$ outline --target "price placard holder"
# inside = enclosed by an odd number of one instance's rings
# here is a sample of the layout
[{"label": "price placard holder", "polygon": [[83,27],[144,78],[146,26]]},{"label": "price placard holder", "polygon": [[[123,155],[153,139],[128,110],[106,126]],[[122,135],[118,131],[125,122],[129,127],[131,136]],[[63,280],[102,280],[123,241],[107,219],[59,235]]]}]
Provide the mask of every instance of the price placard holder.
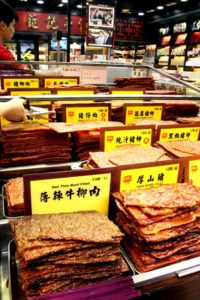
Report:
[{"label": "price placard holder", "polygon": [[184,180],[186,182],[192,182],[194,185],[199,186],[200,186],[200,155],[195,155],[190,157],[184,158],[184,167],[185,165]]},{"label": "price placard holder", "polygon": [[155,162],[135,164],[123,166],[116,167],[117,171],[116,181],[116,185],[119,191],[130,190],[134,190],[140,188],[145,188],[159,185],[164,184],[173,184],[182,182],[183,174],[184,167],[182,159],[172,159],[174,160],[159,161]]},{"label": "price placard holder", "polygon": [[71,77],[63,76],[57,76],[59,77],[53,76],[55,77],[44,77],[43,80],[43,87],[45,88],[52,87],[50,88],[55,88],[60,86],[69,85],[75,85],[79,84],[80,80],[80,78],[76,76],[69,76]]},{"label": "price placard holder", "polygon": [[155,126],[153,125],[142,125],[140,126],[126,126],[108,127],[100,128],[100,151],[111,151],[122,145],[128,145],[130,144],[144,146],[150,146],[153,144],[155,132]]},{"label": "price placard holder", "polygon": [[157,126],[155,141],[168,142],[177,140],[181,141],[182,140],[188,140],[195,141],[199,140],[199,131],[200,127],[196,125],[185,125],[179,124],[181,125],[161,125]]},{"label": "price placard holder", "polygon": [[25,215],[38,214],[43,214],[62,213],[87,210],[96,210],[108,216],[110,193],[116,189],[112,180],[113,168],[103,168],[105,169],[67,171],[36,174],[28,174],[23,176],[24,183]]},{"label": "price placard holder", "polygon": [[161,120],[163,115],[163,104],[156,103],[144,103],[138,104],[130,103],[125,103],[123,106],[123,122],[125,125],[129,125],[133,124],[138,120]]},{"label": "price placard holder", "polygon": [[82,121],[110,121],[111,119],[111,104],[109,103],[82,103],[78,102],[80,103],[68,104],[67,103],[62,105],[62,122],[70,123],[74,123]]},{"label": "price placard holder", "polygon": [[7,90],[8,94],[8,95],[15,96],[23,96],[40,95],[50,95],[52,94],[52,90],[48,88],[34,88],[28,89],[24,88],[18,89],[20,88],[10,88]]},{"label": "price placard holder", "polygon": [[26,76],[22,76],[24,77],[19,76],[15,77],[11,76],[7,76],[5,77],[1,77],[1,88],[5,90],[12,88],[18,88],[22,89],[27,88],[25,89],[39,88],[40,86],[40,79],[39,77],[35,77],[31,76],[32,77]]}]

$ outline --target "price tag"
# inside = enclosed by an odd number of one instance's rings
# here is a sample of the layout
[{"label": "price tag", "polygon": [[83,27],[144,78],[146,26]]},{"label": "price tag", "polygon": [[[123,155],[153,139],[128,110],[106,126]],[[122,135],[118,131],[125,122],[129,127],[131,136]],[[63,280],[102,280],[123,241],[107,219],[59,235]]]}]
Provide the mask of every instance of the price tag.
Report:
[{"label": "price tag", "polygon": [[51,77],[49,78],[44,78],[44,86],[45,88],[50,87],[56,87],[64,85],[75,85],[79,83],[79,77],[59,77],[61,78],[54,77],[56,78]]},{"label": "price tag", "polygon": [[74,171],[64,172],[58,172],[28,175],[24,175],[24,184],[25,206],[26,214],[48,214],[90,210],[96,210],[107,215],[108,211],[111,185],[111,172],[107,169],[102,169],[100,170]]},{"label": "price tag", "polygon": [[110,120],[111,110],[111,104],[105,104],[91,103],[85,104],[87,103],[79,104],[81,103],[77,104],[62,105],[62,121],[65,122],[70,123],[74,123],[82,121],[108,121]]},{"label": "price tag", "polygon": [[162,126],[158,126],[157,130],[158,134],[158,140],[162,142],[166,142],[178,140],[184,140],[197,141],[199,136],[199,127],[195,126],[175,126],[171,125],[173,126]]},{"label": "price tag", "polygon": [[129,168],[123,169],[123,167],[120,168],[120,182],[119,187],[120,191],[128,190],[132,190],[140,188],[145,188],[162,184],[171,184],[176,183],[180,181],[182,169],[180,166],[180,162],[175,161],[177,163],[161,162],[149,163],[145,164],[141,164],[141,166],[129,166]]},{"label": "price tag", "polygon": [[153,120],[161,120],[162,118],[163,106],[161,105],[155,105],[145,104],[137,105],[131,104],[133,105],[125,104],[124,103],[124,108],[125,122],[123,122],[127,125],[130,125],[135,123],[135,121],[140,120],[150,119]]},{"label": "price tag", "polygon": [[2,83],[3,89],[17,88],[24,89],[24,88],[28,89],[35,88],[39,88],[39,82],[40,84],[39,78],[31,77],[15,77],[17,78],[9,77],[5,77],[3,78],[2,79]]},{"label": "price tag", "polygon": [[111,128],[101,128],[100,131],[100,147],[101,151],[111,151],[115,149],[120,146],[125,145],[131,144],[143,146],[151,146],[152,144],[153,139],[155,130],[154,126],[148,125],[150,126],[127,126]]}]

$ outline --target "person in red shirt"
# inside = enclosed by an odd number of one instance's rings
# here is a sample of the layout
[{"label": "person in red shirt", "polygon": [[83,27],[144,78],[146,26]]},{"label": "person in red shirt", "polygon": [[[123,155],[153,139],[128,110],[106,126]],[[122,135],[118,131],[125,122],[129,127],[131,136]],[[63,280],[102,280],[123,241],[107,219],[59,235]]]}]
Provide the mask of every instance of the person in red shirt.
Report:
[{"label": "person in red shirt", "polygon": [[[3,46],[3,42],[8,42],[14,36],[15,30],[15,25],[18,20],[18,17],[15,11],[10,5],[6,3],[2,0],[0,0],[0,61],[15,61],[15,58],[12,53]],[[22,69],[26,68],[25,65],[21,64],[4,64],[0,63],[0,69]]]}]

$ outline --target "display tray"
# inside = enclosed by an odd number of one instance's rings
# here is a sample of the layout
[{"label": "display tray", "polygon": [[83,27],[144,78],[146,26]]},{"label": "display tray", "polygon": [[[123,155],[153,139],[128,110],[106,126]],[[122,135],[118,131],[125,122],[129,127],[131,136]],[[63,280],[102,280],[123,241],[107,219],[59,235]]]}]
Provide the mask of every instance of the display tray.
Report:
[{"label": "display tray", "polygon": [[[4,300],[27,300],[27,299],[22,289],[21,284],[18,268],[18,262],[16,259],[16,248],[14,240],[11,240],[8,244],[8,266],[9,282],[8,287],[9,285],[9,293],[10,299],[1,299]],[[125,259],[123,261],[123,272],[122,276],[132,276],[132,271],[127,263]],[[138,290],[138,295],[140,295],[140,293]]]},{"label": "display tray", "polygon": [[133,273],[133,280],[136,287],[140,288],[145,295],[149,295],[157,291],[157,290],[161,290],[167,286],[171,286],[175,284],[181,283],[187,280],[191,280],[192,277],[200,277],[200,256],[194,258],[183,261],[173,264],[160,268],[150,271],[141,273],[137,270],[132,261],[123,248],[121,250],[123,256]]}]

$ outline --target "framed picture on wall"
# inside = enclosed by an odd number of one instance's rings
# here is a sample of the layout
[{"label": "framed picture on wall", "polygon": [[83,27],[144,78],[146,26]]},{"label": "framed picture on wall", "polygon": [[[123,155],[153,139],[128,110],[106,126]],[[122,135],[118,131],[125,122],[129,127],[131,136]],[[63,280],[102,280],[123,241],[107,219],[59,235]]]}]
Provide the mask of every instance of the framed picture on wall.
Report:
[{"label": "framed picture on wall", "polygon": [[112,47],[113,45],[113,30],[102,28],[95,28],[91,27],[93,28],[88,28],[87,41],[87,45],[91,46],[106,47]]},{"label": "framed picture on wall", "polygon": [[104,27],[112,29],[114,28],[115,12],[115,8],[113,7],[109,7],[93,5],[88,5],[88,27],[95,27],[99,26],[100,27]]}]

